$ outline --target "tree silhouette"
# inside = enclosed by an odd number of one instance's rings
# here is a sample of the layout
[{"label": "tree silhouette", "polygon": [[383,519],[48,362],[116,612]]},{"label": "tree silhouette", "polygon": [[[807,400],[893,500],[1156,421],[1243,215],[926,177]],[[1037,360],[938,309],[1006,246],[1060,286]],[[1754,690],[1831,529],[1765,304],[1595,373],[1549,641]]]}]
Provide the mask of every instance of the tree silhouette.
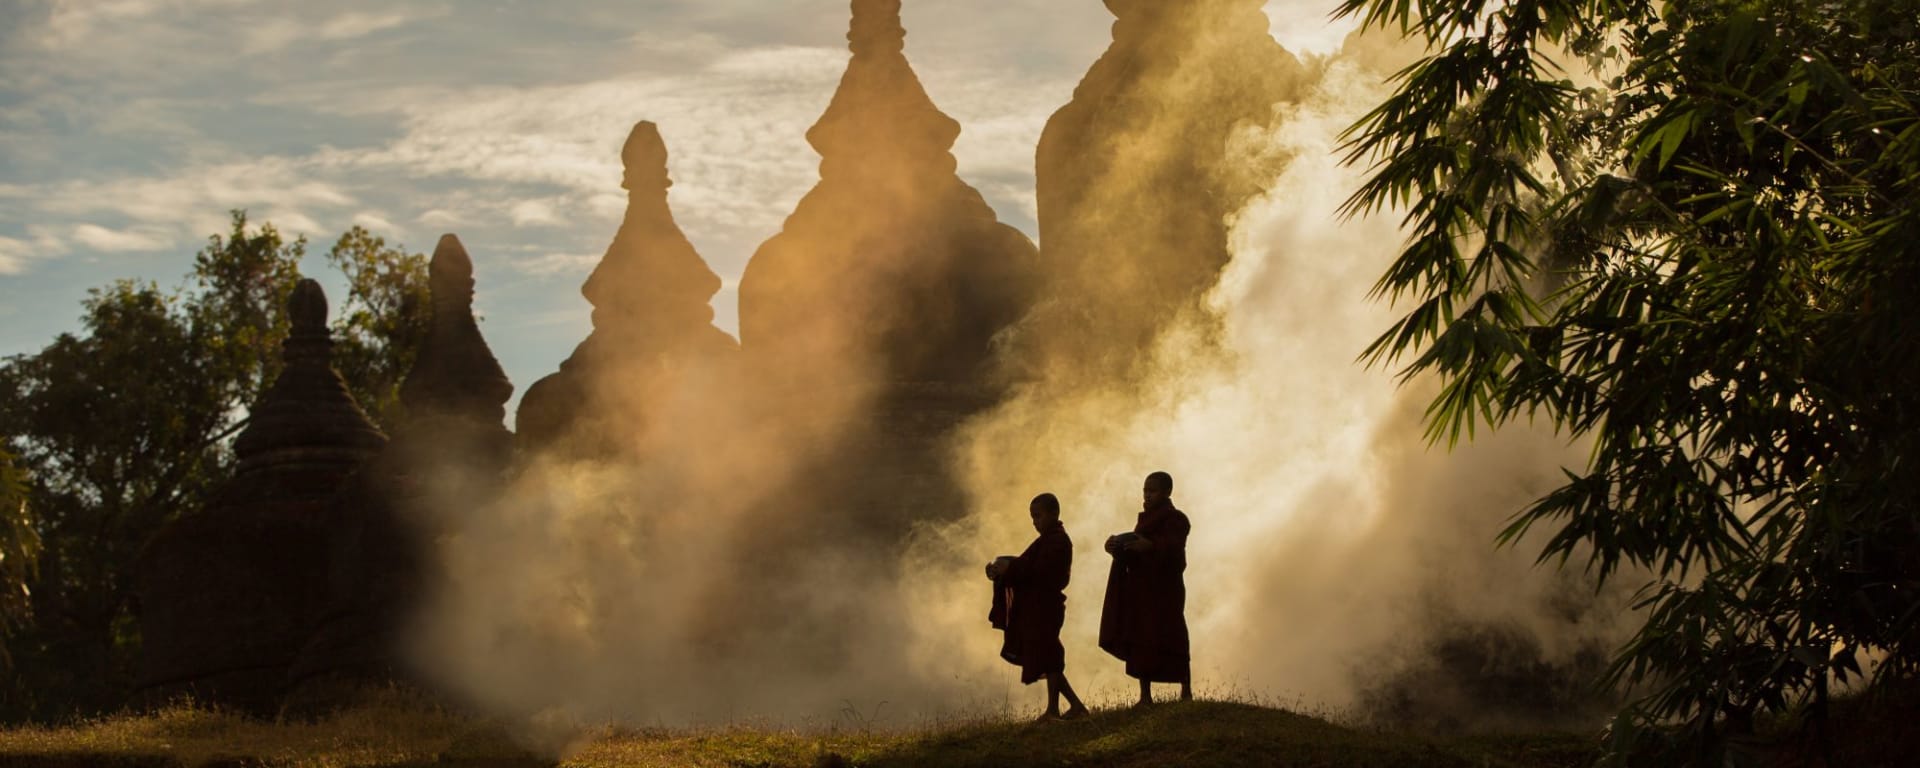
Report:
[{"label": "tree silhouette", "polygon": [[[1352,160],[1377,162],[1349,210],[1403,205],[1412,237],[1376,289],[1413,307],[1369,349],[1373,359],[1407,361],[1406,374],[1436,374],[1445,385],[1429,411],[1430,435],[1456,440],[1479,424],[1541,417],[1594,444],[1591,462],[1515,518],[1506,542],[1537,526],[1551,532],[1542,560],[1582,557],[1601,577],[1646,572],[1641,630],[1619,654],[1612,673],[1644,694],[1614,722],[1615,754],[1714,764],[1760,712],[1823,711],[1828,677],[1859,675],[1864,654],[1885,652],[1872,679],[1881,684],[1913,674],[1920,587],[1920,488],[1909,465],[1920,455],[1920,402],[1910,384],[1920,365],[1920,326],[1908,308],[1920,289],[1920,107],[1920,44],[1911,3],[1681,0],[1513,0],[1508,2],[1347,0],[1341,12],[1423,36],[1433,53],[1398,75],[1397,90],[1350,131]],[[1558,69],[1571,53],[1614,73],[1606,88],[1579,89]]]},{"label": "tree silhouette", "polygon": [[[120,705],[128,692],[138,651],[137,602],[129,577],[165,522],[198,509],[232,470],[231,438],[245,425],[247,408],[277,375],[280,343],[287,333],[286,298],[298,278],[305,240],[285,241],[270,224],[250,230],[244,212],[235,211],[228,236],[216,236],[197,254],[185,288],[169,293],[150,283],[123,281],[89,292],[78,333],[62,334],[36,354],[10,356],[0,368],[0,424],[7,425],[6,445],[25,474],[25,506],[11,506],[39,546],[37,572],[23,572],[32,617],[1,626],[15,671],[0,688],[0,720],[43,719],[98,712]],[[376,403],[396,401],[397,382],[420,339],[426,287],[424,258],[386,247],[382,240],[356,227],[344,236],[330,258],[350,278],[347,310],[337,328],[357,364],[346,374],[356,394],[370,393]],[[0,586],[13,587],[12,552],[0,548]],[[6,526],[13,518],[0,518],[0,544],[9,543]]]}]

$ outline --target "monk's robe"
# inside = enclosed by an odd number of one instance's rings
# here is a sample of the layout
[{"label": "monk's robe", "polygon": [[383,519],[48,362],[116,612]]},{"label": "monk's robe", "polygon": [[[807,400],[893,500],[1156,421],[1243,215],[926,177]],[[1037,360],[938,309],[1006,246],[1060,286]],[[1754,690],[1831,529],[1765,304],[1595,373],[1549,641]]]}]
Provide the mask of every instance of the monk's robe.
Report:
[{"label": "monk's robe", "polygon": [[994,583],[995,591],[993,610],[989,617],[995,627],[1005,630],[1001,658],[1021,668],[1021,683],[1030,684],[1049,674],[1064,671],[1064,649],[1059,637],[1064,620],[1065,590],[1070,578],[1073,545],[1062,524],[1057,522],[1040,534]]},{"label": "monk's robe", "polygon": [[1099,636],[1099,647],[1125,662],[1127,675],[1150,682],[1181,682],[1189,679],[1190,652],[1188,630],[1184,619],[1186,544],[1191,525],[1187,517],[1167,500],[1139,514],[1134,532],[1152,542],[1151,550],[1143,552],[1121,551],[1115,555],[1104,599]]}]

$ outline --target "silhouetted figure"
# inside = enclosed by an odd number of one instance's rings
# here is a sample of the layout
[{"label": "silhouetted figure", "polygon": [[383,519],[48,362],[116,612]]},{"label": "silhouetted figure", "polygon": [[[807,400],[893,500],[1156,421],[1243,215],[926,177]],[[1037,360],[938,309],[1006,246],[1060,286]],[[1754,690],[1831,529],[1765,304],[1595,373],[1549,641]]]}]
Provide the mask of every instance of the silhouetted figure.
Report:
[{"label": "silhouetted figure", "polygon": [[1155,471],[1144,480],[1142,509],[1133,532],[1108,538],[1105,550],[1114,557],[1104,601],[1099,637],[1100,647],[1126,663],[1126,673],[1140,681],[1140,705],[1151,703],[1150,683],[1180,683],[1182,701],[1191,700],[1189,636],[1184,618],[1186,544],[1191,525],[1186,515],[1173,506],[1170,497],[1173,485],[1170,474]]},{"label": "silhouetted figure", "polygon": [[[1058,637],[1064,621],[1065,593],[1070,577],[1073,544],[1059,519],[1060,505],[1054,494],[1044,493],[1031,500],[1029,512],[1038,536],[1018,558],[1001,557],[986,567],[986,574],[995,584],[994,606],[989,618],[995,627],[1005,630],[1001,657],[1021,668],[1021,682],[1028,685],[1043,678],[1047,681],[1048,707],[1039,720],[1073,719],[1087,715],[1087,710],[1064,675],[1064,649]],[[1060,697],[1065,696],[1070,708],[1063,715],[1059,708]]]}]

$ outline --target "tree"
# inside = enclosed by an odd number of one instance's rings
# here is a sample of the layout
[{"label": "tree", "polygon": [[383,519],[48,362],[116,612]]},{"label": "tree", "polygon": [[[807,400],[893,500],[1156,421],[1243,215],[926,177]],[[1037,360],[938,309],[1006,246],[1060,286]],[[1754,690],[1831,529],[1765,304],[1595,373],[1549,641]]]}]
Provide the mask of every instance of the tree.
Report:
[{"label": "tree", "polygon": [[[0,448],[0,640],[11,635],[17,626],[31,619],[31,594],[29,583],[36,577],[39,539],[27,506],[27,491],[24,474],[16,465],[13,455]],[[0,672],[12,673],[13,664],[4,644],[0,642]],[[0,437],[0,447],[8,442]]]},{"label": "tree", "polygon": [[54,715],[112,707],[130,684],[134,650],[131,572],[146,544],[170,517],[192,510],[226,471],[220,439],[232,424],[236,383],[207,378],[226,363],[203,345],[186,313],[154,285],[122,282],[94,292],[85,303],[84,335],[64,334],[36,355],[12,357],[0,371],[0,418],[13,433],[13,448],[30,472],[28,487],[33,520],[43,547],[38,577],[32,583],[34,621],[7,639],[21,673],[1,695],[6,715]]},{"label": "tree", "polygon": [[[1537,527],[1551,531],[1542,560],[1581,558],[1604,580],[1629,565],[1652,575],[1642,592],[1644,625],[1617,657],[1612,678],[1639,686],[1640,696],[1612,728],[1615,754],[1714,764],[1760,712],[1823,711],[1829,678],[1859,675],[1867,653],[1885,654],[1871,678],[1879,686],[1914,674],[1920,601],[1920,426],[1920,318],[1908,310],[1920,289],[1920,43],[1913,4],[1803,0],[1430,0],[1346,0],[1341,12],[1424,38],[1433,53],[1397,76],[1397,91],[1350,130],[1350,161],[1375,161],[1372,178],[1349,201],[1350,212],[1404,205],[1411,238],[1375,289],[1412,306],[1368,351],[1373,360],[1405,360],[1405,375],[1436,374],[1445,385],[1429,411],[1430,436],[1456,440],[1479,424],[1543,417],[1595,445],[1589,464],[1517,516],[1504,541]],[[1552,57],[1565,51],[1613,69],[1606,89],[1576,89]]]},{"label": "tree", "polygon": [[[107,710],[122,703],[132,683],[138,648],[135,598],[130,580],[151,541],[168,521],[202,508],[233,469],[231,440],[245,425],[246,410],[275,378],[288,325],[285,302],[298,278],[305,240],[285,241],[270,224],[250,230],[244,213],[235,211],[231,233],[213,237],[197,255],[185,289],[169,293],[150,283],[121,282],[93,291],[84,303],[81,333],[62,334],[37,354],[12,356],[0,368],[0,421],[10,432],[7,445],[25,473],[29,530],[40,543],[37,573],[28,574],[33,616],[3,637],[20,673],[0,688],[0,719],[45,719]],[[424,259],[385,247],[381,239],[355,228],[335,248],[335,264],[349,265],[349,312],[338,324],[359,364],[343,372],[355,393],[389,391],[420,341],[419,297],[426,293]],[[6,544],[7,518],[0,515],[0,547]],[[10,575],[9,563],[0,560],[0,576]]]},{"label": "tree", "polygon": [[279,345],[289,328],[284,305],[301,276],[299,264],[306,247],[304,236],[286,243],[272,224],[264,224],[249,235],[245,211],[232,211],[232,232],[224,239],[217,234],[210,237],[207,247],[196,254],[185,297],[185,320],[192,332],[198,362],[214,395],[238,408],[252,402],[277,376],[280,365]]},{"label": "tree", "polygon": [[376,423],[386,426],[396,423],[400,414],[399,387],[414,361],[414,354],[431,318],[427,256],[409,253],[356,225],[339,239],[326,256],[329,264],[347,277],[348,292],[337,312],[332,328],[335,343],[333,363],[348,383],[355,397]]}]

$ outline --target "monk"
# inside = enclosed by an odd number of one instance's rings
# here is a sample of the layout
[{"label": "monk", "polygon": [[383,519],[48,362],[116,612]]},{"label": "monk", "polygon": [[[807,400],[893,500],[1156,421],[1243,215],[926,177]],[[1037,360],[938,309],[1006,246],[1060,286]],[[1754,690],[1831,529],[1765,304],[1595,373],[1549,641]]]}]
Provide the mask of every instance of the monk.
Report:
[{"label": "monk", "polygon": [[1143,507],[1132,533],[1109,537],[1105,549],[1113,558],[1100,624],[1099,647],[1126,663],[1126,674],[1139,680],[1139,705],[1152,704],[1151,683],[1179,683],[1181,701],[1191,701],[1189,636],[1184,618],[1186,544],[1191,525],[1186,515],[1172,505],[1173,480],[1167,472],[1154,472],[1146,477],[1143,488]]},{"label": "monk", "polygon": [[[995,627],[1005,630],[1001,657],[1021,668],[1021,682],[1026,685],[1045,678],[1049,704],[1037,721],[1080,718],[1089,713],[1064,675],[1064,649],[1059,638],[1064,619],[1065,587],[1069,584],[1073,544],[1060,521],[1060,504],[1052,493],[1042,493],[1030,502],[1029,515],[1038,536],[1018,558],[1000,558],[987,566],[986,574],[995,584],[994,610],[989,617]],[[1070,707],[1063,715],[1058,707],[1063,695]]]}]

